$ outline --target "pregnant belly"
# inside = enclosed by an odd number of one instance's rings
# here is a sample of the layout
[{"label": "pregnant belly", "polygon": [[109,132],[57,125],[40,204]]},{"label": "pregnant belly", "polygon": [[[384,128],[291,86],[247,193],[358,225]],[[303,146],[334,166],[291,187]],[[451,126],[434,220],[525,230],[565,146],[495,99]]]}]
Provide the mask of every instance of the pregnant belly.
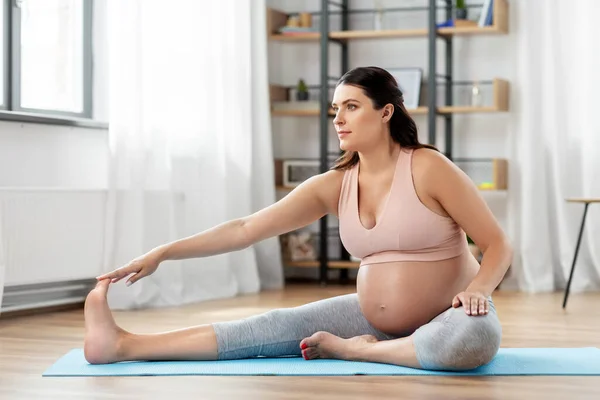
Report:
[{"label": "pregnant belly", "polygon": [[420,326],[425,324],[442,312],[450,307],[453,297],[461,291],[465,290],[478,272],[479,265],[475,259],[468,251],[459,256],[451,259],[432,262],[396,262],[366,265],[361,266],[357,278],[357,290],[362,312],[370,323],[378,330],[394,335],[402,336],[409,335]]}]

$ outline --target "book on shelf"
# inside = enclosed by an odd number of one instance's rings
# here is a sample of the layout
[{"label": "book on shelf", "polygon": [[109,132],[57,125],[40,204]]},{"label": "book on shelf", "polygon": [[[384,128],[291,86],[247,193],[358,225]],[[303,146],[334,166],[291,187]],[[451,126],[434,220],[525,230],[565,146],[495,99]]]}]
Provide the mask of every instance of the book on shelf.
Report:
[{"label": "book on shelf", "polygon": [[478,24],[480,27],[492,25],[493,21],[493,10],[494,0],[484,0],[484,2],[481,11],[480,17],[478,21]]}]

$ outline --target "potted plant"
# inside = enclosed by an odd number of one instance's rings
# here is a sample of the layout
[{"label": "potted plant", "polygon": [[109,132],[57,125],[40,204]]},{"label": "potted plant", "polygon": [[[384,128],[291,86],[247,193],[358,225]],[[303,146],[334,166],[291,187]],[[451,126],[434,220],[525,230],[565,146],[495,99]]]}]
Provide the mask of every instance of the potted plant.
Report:
[{"label": "potted plant", "polygon": [[308,88],[306,84],[303,79],[300,79],[297,86],[296,96],[296,100],[299,101],[306,101],[309,99],[309,95]]},{"label": "potted plant", "polygon": [[465,20],[467,19],[467,10],[465,2],[465,0],[456,0],[456,19]]}]

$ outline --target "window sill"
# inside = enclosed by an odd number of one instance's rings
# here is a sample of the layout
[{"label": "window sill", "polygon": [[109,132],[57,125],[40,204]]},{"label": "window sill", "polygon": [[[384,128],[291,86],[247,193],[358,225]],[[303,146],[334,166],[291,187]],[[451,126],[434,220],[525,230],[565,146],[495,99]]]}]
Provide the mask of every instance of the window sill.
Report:
[{"label": "window sill", "polygon": [[0,110],[0,121],[8,121],[32,123],[51,125],[58,125],[74,127],[79,127],[95,129],[108,129],[108,123],[106,122],[97,121],[90,119],[70,117],[63,116],[45,115],[31,113],[10,111]]}]

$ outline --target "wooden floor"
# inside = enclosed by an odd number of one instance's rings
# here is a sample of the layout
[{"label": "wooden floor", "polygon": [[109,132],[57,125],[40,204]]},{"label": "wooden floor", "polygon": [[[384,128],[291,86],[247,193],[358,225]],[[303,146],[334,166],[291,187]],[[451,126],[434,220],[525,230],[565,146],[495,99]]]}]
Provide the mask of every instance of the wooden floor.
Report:
[{"label": "wooden floor", "polygon": [[[366,399],[387,397],[400,399],[600,399],[600,377],[407,377],[401,376],[379,377],[360,376],[354,377],[214,377],[201,376],[181,377],[122,377],[42,378],[43,371],[70,349],[81,346],[84,333],[82,309],[33,316],[0,318],[0,399],[134,399],[161,398],[228,399],[245,397],[253,399]],[[572,294],[566,312],[561,307],[562,293],[534,295],[518,293],[496,292],[494,297],[499,316],[503,324],[503,347],[600,347],[600,294]],[[140,333],[175,329],[191,325],[247,316],[274,308],[292,306],[353,291],[353,286],[331,286],[323,289],[316,285],[290,285],[285,290],[210,302],[173,309],[115,312],[116,321],[125,329]]]}]

